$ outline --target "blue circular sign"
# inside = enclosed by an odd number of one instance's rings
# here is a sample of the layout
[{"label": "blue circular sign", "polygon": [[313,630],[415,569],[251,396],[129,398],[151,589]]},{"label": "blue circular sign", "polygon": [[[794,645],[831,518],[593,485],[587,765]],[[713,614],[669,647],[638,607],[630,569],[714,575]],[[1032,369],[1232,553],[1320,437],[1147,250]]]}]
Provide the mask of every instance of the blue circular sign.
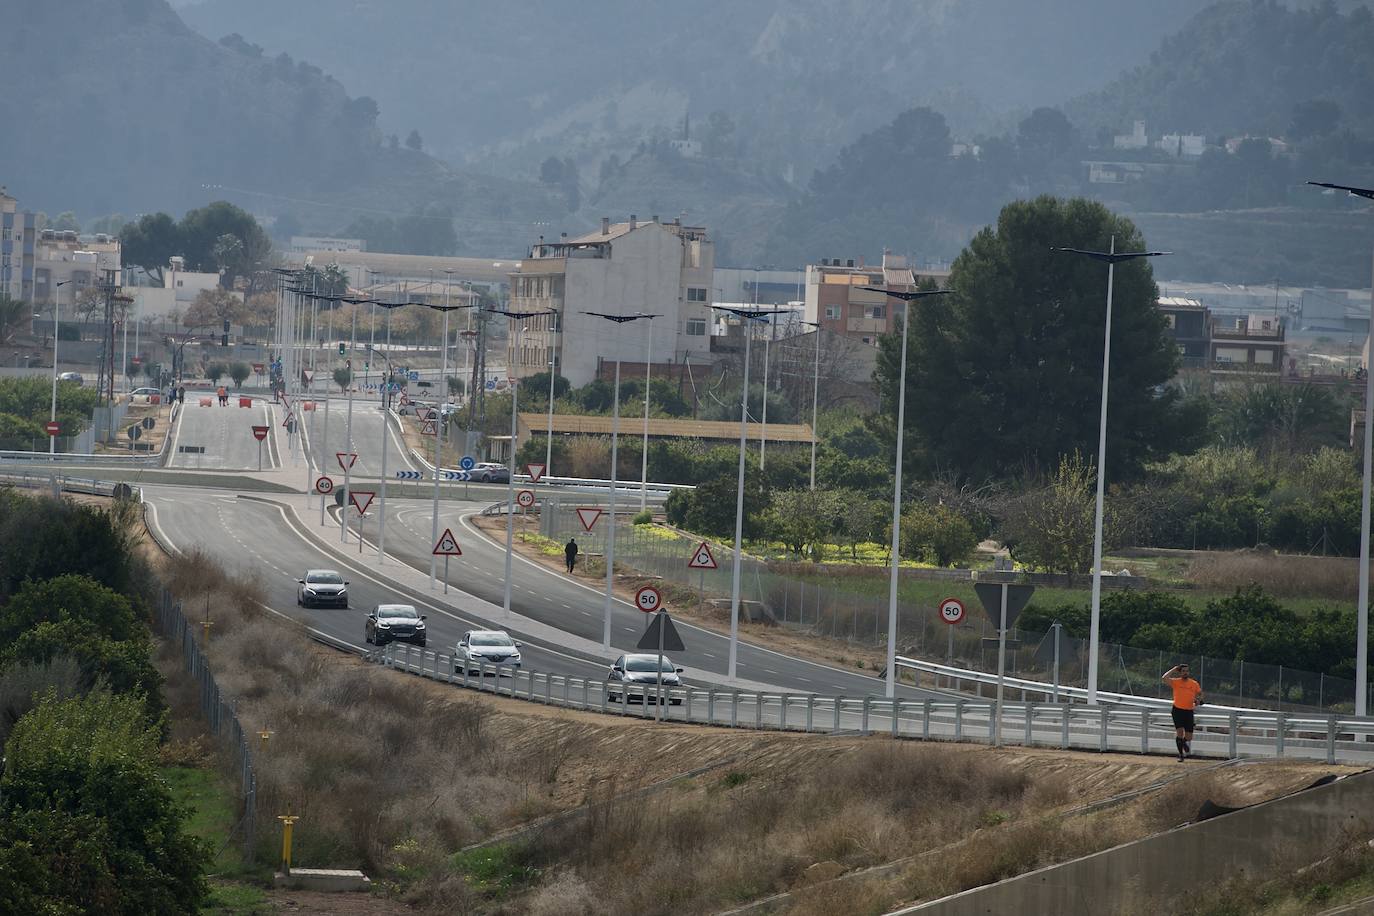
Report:
[{"label": "blue circular sign", "polygon": [[485,384],[486,390],[492,391],[496,389],[496,381],[493,379],[488,379]]},{"label": "blue circular sign", "polygon": [[469,456],[464,456],[459,463],[461,468],[466,471],[472,469],[475,465],[475,460]]}]

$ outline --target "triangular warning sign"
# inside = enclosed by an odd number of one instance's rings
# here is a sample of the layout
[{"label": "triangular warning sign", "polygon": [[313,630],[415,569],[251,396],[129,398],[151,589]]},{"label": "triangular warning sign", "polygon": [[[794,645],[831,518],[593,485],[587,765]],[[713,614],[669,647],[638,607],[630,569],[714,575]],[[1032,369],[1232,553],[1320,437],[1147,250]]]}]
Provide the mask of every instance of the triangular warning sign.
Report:
[{"label": "triangular warning sign", "polygon": [[659,650],[660,628],[662,628],[662,651],[685,652],[685,646],[670,617],[667,613],[656,613],[636,646],[640,651],[655,651]]},{"label": "triangular warning sign", "polygon": [[306,385],[310,385],[313,379],[313,372],[308,370],[302,370],[302,374],[304,381]]},{"label": "triangular warning sign", "polygon": [[698,544],[687,566],[691,569],[709,569],[713,570],[718,568],[708,544],[704,540]]},{"label": "triangular warning sign", "polygon": [[597,521],[603,513],[603,509],[591,507],[578,507],[576,512],[585,531],[590,532]]},{"label": "triangular warning sign", "polygon": [[429,419],[425,419],[422,424],[421,435],[437,436],[437,430],[436,421]]},{"label": "triangular warning sign", "polygon": [[351,469],[355,464],[357,457],[357,453],[350,453],[336,452],[336,458],[342,470]]},{"label": "triangular warning sign", "polygon": [[284,428],[291,430],[294,424],[294,417],[292,413],[288,411],[281,425]]},{"label": "triangular warning sign", "polygon": [[358,511],[360,515],[365,514],[375,495],[375,491],[370,491],[352,490],[350,493],[350,502]]},{"label": "triangular warning sign", "polygon": [[530,463],[526,465],[526,471],[532,483],[538,483],[544,473],[546,466],[542,463]]},{"label": "triangular warning sign", "polygon": [[457,543],[455,538],[450,529],[446,528],[441,536],[433,548],[433,554],[437,556],[461,556],[462,552]]}]

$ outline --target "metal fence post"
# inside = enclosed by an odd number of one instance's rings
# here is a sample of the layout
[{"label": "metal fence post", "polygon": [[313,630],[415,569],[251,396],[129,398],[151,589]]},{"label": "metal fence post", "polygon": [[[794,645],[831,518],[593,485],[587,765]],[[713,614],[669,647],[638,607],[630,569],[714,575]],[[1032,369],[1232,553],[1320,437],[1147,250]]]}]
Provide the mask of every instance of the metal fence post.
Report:
[{"label": "metal fence post", "polygon": [[1327,721],[1326,752],[1326,760],[1327,764],[1335,764],[1336,721],[1336,716],[1330,714]]},{"label": "metal fence post", "polygon": [[929,739],[930,735],[930,729],[932,705],[930,698],[925,698],[922,704],[922,739]]},{"label": "metal fence post", "polygon": [[737,727],[738,723],[739,690],[732,688],[731,695],[731,704],[730,725],[732,728]]},{"label": "metal fence post", "polygon": [[787,709],[789,698],[788,694],[782,693],[780,696],[780,706],[779,729],[783,731],[787,730]]},{"label": "metal fence post", "polygon": [[1149,740],[1150,712],[1148,708],[1141,711],[1141,725],[1140,748],[1142,754],[1148,754],[1149,750]]},{"label": "metal fence post", "polygon": [[891,737],[895,738],[899,737],[900,705],[900,700],[894,697],[890,702],[891,714]]},{"label": "metal fence post", "polygon": [[964,700],[961,698],[955,701],[955,724],[954,741],[962,741],[963,725]]},{"label": "metal fence post", "polygon": [[1061,740],[1060,745],[1061,749],[1068,749],[1070,742],[1070,723],[1072,704],[1067,703],[1060,706],[1062,716],[1061,729]]},{"label": "metal fence post", "polygon": [[1109,713],[1108,708],[1104,706],[1100,710],[1101,717],[1100,722],[1100,727],[1099,750],[1105,752],[1108,748],[1108,727]]},{"label": "metal fence post", "polygon": [[1032,746],[1033,740],[1033,725],[1034,703],[1031,701],[1026,701],[1024,705],[1025,713],[1024,738],[1024,745],[1028,747]]},{"label": "metal fence post", "polygon": [[715,720],[715,714],[714,710],[715,702],[715,688],[708,688],[707,703],[707,724],[714,724]]},{"label": "metal fence post", "polygon": [[814,693],[807,696],[806,715],[806,720],[805,731],[809,733],[813,731],[813,724],[815,697]]},{"label": "metal fence post", "polygon": [[860,734],[866,736],[870,734],[870,730],[869,726],[870,722],[871,696],[865,696],[863,699]]},{"label": "metal fence post", "polygon": [[762,719],[764,699],[764,695],[760,692],[755,691],[755,721],[754,725],[755,729],[762,729]]},{"label": "metal fence post", "polygon": [[1239,717],[1236,712],[1230,712],[1228,724],[1229,728],[1228,757],[1235,760],[1238,756],[1238,739]]},{"label": "metal fence post", "polygon": [[843,696],[835,696],[832,703],[833,711],[833,722],[832,731],[837,734],[841,729],[841,717],[843,701]]},{"label": "metal fence post", "polygon": [[1280,713],[1277,718],[1276,725],[1276,757],[1280,758],[1284,757],[1285,745],[1286,719],[1284,714]]}]

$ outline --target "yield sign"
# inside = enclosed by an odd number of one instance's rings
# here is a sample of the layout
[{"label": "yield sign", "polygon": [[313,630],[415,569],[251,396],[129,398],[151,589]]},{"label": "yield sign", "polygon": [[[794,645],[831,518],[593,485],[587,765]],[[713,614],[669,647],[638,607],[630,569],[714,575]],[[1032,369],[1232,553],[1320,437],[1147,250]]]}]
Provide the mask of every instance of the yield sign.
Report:
[{"label": "yield sign", "polygon": [[421,434],[429,436],[437,436],[437,430],[436,421],[432,419],[425,419],[422,424]]},{"label": "yield sign", "polygon": [[526,471],[532,483],[538,483],[542,477],[546,468],[545,464],[541,463],[531,463],[526,465]]},{"label": "yield sign", "polygon": [[351,490],[349,496],[349,501],[358,511],[360,515],[364,515],[375,495],[375,491],[371,491]]},{"label": "yield sign", "polygon": [[294,416],[292,412],[288,410],[281,425],[289,431],[294,427]]},{"label": "yield sign", "polygon": [[662,631],[662,643],[661,647],[663,651],[684,652],[685,646],[670,617],[667,613],[656,613],[645,632],[637,644],[637,648],[643,651],[654,651],[660,649],[660,628]]},{"label": "yield sign", "polygon": [[400,395],[399,404],[403,406],[409,405],[411,403],[408,397],[407,392],[402,391]]},{"label": "yield sign", "polygon": [[252,430],[253,436],[259,441],[265,440],[269,431],[269,427],[264,425],[253,425]]},{"label": "yield sign", "polygon": [[302,375],[306,385],[311,385],[313,378],[313,372],[306,370],[302,370]]},{"label": "yield sign", "polygon": [[[350,453],[336,452],[336,458],[342,470],[349,470],[354,466],[357,457],[357,453]],[[348,461],[345,463],[345,458]]]},{"label": "yield sign", "polygon": [[603,513],[603,509],[591,507],[578,507],[576,512],[585,531],[590,532],[597,521]]},{"label": "yield sign", "polygon": [[975,583],[975,591],[993,623],[1000,625],[1002,594],[1006,591],[1006,626],[1011,627],[1020,613],[1028,603],[1034,591],[1034,586],[1021,584],[990,582]]},{"label": "yield sign", "polygon": [[713,570],[718,568],[707,542],[701,541],[697,547],[688,563],[688,569],[700,569],[704,570],[709,569]]},{"label": "yield sign", "polygon": [[433,549],[433,554],[437,556],[461,556],[462,552],[457,543],[455,538],[450,529],[446,528]]}]

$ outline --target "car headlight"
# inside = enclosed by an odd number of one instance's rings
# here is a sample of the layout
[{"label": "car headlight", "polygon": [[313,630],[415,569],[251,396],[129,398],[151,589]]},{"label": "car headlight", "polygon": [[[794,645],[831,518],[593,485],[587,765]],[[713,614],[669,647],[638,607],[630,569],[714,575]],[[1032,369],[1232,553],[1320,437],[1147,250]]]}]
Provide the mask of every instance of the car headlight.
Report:
[{"label": "car headlight", "polygon": [[380,628],[389,628],[391,624],[384,622],[380,621],[376,624]]},{"label": "car headlight", "polygon": [[513,662],[517,662],[521,661],[521,657],[520,653],[516,652],[509,656],[509,660]]},{"label": "car headlight", "polygon": [[426,625],[423,621],[415,623],[415,629],[425,629]]}]

